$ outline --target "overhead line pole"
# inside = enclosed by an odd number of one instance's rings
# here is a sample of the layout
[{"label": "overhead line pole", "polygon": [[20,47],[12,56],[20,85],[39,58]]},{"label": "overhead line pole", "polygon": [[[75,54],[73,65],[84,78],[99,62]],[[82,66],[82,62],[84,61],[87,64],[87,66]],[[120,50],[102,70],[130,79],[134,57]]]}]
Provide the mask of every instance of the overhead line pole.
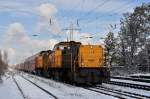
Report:
[{"label": "overhead line pole", "polygon": [[74,28],[73,23],[71,23],[70,27],[63,30],[69,30],[70,32],[70,41],[73,41],[73,32],[76,30],[80,31],[79,30],[81,29],[77,28]]}]

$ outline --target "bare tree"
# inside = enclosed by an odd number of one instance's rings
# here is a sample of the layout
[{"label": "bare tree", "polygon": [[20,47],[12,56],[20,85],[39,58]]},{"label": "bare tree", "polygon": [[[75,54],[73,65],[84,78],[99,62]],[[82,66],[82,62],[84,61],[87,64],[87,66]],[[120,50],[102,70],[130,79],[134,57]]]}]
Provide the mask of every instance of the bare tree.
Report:
[{"label": "bare tree", "polygon": [[[138,64],[137,57],[140,51],[144,48],[147,48],[145,47],[148,42],[147,41],[150,36],[150,4],[143,4],[142,6],[136,7],[133,13],[128,13],[124,14],[124,16],[121,20],[121,27],[119,35],[120,41],[121,54],[124,64],[128,69],[132,74],[134,69],[134,71],[137,71],[137,66]],[[147,60],[149,60],[148,58],[147,56]],[[149,65],[148,63],[147,65]]]},{"label": "bare tree", "polygon": [[8,56],[7,51],[4,51],[3,61],[4,63],[4,67],[5,65],[4,69],[7,70],[8,68]]},{"label": "bare tree", "polygon": [[3,80],[1,78],[2,74],[3,76],[8,67],[8,59],[7,58],[8,56],[6,51],[4,51],[4,55],[2,55],[2,51],[0,49],[0,80]]}]

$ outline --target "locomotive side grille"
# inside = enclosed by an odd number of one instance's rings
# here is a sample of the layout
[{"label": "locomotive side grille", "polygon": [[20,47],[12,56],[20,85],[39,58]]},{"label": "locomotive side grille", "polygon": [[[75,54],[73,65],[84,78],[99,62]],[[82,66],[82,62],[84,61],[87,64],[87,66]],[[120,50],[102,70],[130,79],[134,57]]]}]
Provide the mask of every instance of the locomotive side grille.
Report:
[{"label": "locomotive side grille", "polygon": [[79,67],[94,68],[100,67],[103,66],[104,57],[103,52],[103,48],[101,46],[95,45],[83,45],[81,46],[80,46],[79,50],[78,59]]}]

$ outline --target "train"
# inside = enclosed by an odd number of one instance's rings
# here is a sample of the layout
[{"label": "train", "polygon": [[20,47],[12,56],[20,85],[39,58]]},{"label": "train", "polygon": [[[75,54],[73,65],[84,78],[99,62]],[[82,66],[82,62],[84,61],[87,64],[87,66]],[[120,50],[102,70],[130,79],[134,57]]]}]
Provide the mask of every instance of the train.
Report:
[{"label": "train", "polygon": [[48,77],[58,81],[61,81],[69,83],[82,84],[101,84],[102,82],[106,82],[110,80],[110,69],[105,64],[105,49],[100,45],[89,45],[91,44],[85,45],[80,42],[72,41],[64,41],[56,44],[52,50],[50,50],[42,51],[28,58],[23,62],[19,64],[16,65],[16,69],[26,72]]}]

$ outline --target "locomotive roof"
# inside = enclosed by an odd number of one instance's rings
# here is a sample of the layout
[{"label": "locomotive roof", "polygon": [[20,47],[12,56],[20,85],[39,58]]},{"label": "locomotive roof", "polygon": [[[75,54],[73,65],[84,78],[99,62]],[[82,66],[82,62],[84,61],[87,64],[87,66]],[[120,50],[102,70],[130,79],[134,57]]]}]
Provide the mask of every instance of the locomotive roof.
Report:
[{"label": "locomotive roof", "polygon": [[66,46],[73,45],[81,45],[82,43],[81,42],[71,41],[65,41],[57,43],[54,47],[55,48],[61,45],[63,46],[68,45]]},{"label": "locomotive roof", "polygon": [[41,54],[45,53],[46,52],[51,53],[53,51],[49,50],[45,50],[47,51],[42,51],[36,54],[29,57],[25,59],[25,61],[29,61],[33,60],[38,56]]},{"label": "locomotive roof", "polygon": [[42,51],[38,53],[41,54],[45,53],[45,52],[49,53],[53,52],[50,50],[45,50],[47,51]]}]

